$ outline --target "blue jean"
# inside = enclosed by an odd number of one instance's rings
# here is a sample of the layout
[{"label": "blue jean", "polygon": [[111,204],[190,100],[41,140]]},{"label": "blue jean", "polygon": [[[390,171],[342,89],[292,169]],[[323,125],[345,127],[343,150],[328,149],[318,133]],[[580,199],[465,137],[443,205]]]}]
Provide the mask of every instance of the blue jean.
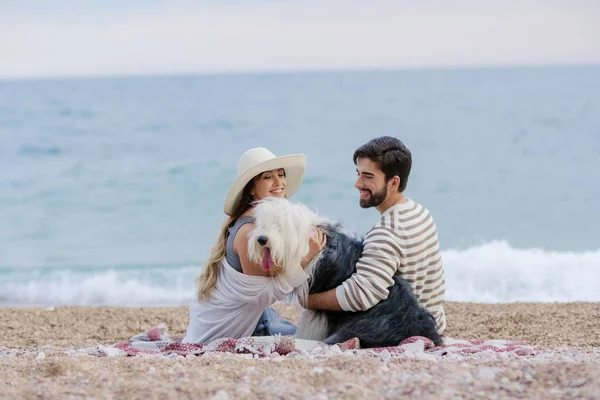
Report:
[{"label": "blue jean", "polygon": [[272,308],[267,308],[262,314],[254,331],[252,336],[270,336],[278,334],[285,336],[293,336],[296,332],[297,328],[294,324],[282,318],[276,310]]}]

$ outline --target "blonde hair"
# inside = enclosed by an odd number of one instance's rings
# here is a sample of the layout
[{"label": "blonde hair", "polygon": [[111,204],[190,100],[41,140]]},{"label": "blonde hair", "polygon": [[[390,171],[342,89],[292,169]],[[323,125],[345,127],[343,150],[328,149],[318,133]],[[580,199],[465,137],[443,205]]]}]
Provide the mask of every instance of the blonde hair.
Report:
[{"label": "blonde hair", "polygon": [[253,199],[251,193],[255,182],[262,174],[256,176],[248,182],[235,206],[231,215],[224,223],[222,227],[217,241],[213,247],[209,258],[206,262],[200,275],[196,278],[197,296],[198,302],[208,298],[213,290],[216,286],[218,278],[220,265],[226,253],[226,245],[229,234],[229,230],[236,220],[252,206]]}]

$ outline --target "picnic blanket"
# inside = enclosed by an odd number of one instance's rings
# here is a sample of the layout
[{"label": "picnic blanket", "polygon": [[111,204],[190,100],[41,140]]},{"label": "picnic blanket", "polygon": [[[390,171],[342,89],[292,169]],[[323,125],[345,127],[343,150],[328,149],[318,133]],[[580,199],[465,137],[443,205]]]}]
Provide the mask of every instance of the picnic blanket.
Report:
[{"label": "picnic blanket", "polygon": [[359,341],[356,337],[340,344],[328,345],[317,341],[298,339],[291,336],[258,336],[235,339],[231,338],[218,339],[206,344],[194,344],[182,343],[180,339],[171,339],[166,324],[162,323],[147,331],[134,336],[128,340],[111,346],[99,346],[93,354],[99,356],[150,356],[154,355],[171,356],[185,356],[223,353],[246,354],[255,358],[284,356],[288,357],[303,356],[313,357],[339,355],[368,355],[383,358],[409,357],[432,358],[440,357],[451,358],[477,355],[482,356],[512,356],[517,357],[533,355],[533,347],[523,342],[504,340],[467,340],[448,337],[444,337],[444,345],[436,347],[431,340],[418,336],[411,337],[392,347],[361,349]]}]

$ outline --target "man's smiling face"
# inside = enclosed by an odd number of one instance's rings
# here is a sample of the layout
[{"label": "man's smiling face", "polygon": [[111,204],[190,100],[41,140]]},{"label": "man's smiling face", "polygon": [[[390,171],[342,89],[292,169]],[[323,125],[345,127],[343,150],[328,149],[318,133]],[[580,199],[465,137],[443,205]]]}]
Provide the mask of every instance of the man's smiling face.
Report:
[{"label": "man's smiling face", "polygon": [[368,158],[359,158],[357,161],[357,179],[354,186],[359,190],[360,195],[359,204],[363,208],[375,207],[379,205],[386,199],[388,191],[388,186],[385,179],[385,175],[379,168],[377,164]]}]

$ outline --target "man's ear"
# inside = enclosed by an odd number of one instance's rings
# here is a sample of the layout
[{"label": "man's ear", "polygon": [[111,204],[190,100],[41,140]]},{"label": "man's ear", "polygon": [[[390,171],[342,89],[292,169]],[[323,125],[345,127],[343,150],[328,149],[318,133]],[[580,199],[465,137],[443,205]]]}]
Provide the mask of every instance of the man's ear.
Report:
[{"label": "man's ear", "polygon": [[400,185],[400,179],[396,174],[390,181],[390,186],[389,186],[392,191],[398,191],[398,189]]}]

